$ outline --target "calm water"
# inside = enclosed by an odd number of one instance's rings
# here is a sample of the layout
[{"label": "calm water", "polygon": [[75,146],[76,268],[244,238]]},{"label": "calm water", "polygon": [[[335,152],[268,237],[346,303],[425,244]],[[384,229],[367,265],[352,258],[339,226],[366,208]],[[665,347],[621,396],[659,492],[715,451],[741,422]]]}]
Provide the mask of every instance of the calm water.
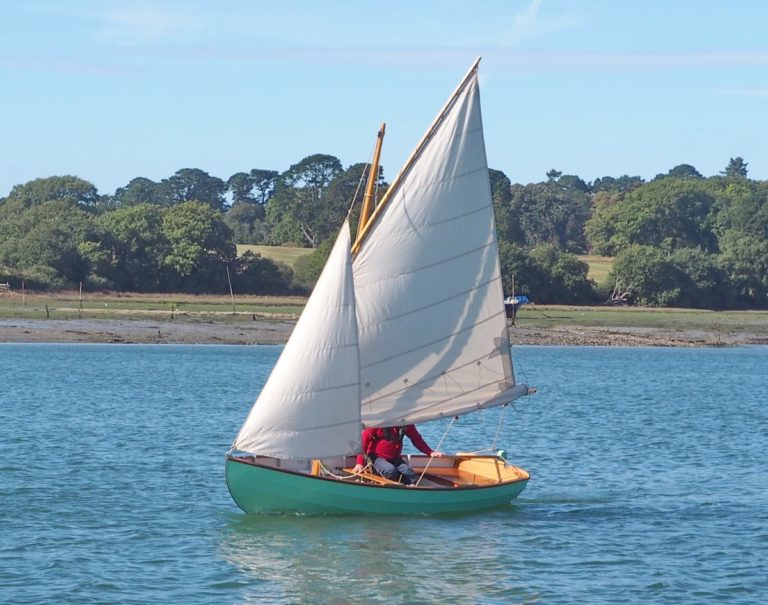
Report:
[{"label": "calm water", "polygon": [[[280,350],[275,347],[30,345],[0,345],[0,602],[5,603],[562,603],[756,603],[768,600],[768,411],[768,347],[715,350],[560,348],[519,347],[515,353],[519,377],[540,388],[540,393],[506,412],[499,446],[534,476],[516,504],[481,515],[404,518],[243,516],[230,500],[223,477],[223,456]],[[442,449],[474,449],[492,444],[501,411],[493,410],[458,421]],[[434,446],[440,438],[444,425],[435,422],[421,427]]]}]

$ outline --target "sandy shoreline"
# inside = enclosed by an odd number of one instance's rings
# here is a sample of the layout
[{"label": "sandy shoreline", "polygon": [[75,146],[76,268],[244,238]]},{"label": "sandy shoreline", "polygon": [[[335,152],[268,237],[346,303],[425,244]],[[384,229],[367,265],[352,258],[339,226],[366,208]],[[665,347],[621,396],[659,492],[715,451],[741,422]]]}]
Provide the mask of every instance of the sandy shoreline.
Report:
[{"label": "sandy shoreline", "polygon": [[[295,325],[295,321],[280,319],[217,320],[201,318],[170,319],[74,319],[60,320],[38,319],[0,319],[0,343],[105,343],[168,344],[234,344],[245,345],[285,343]],[[696,330],[666,330],[654,328],[587,328],[583,327],[531,328],[518,325],[510,327],[509,333],[512,344],[612,346],[652,346],[685,347],[730,346],[745,344],[768,344],[765,338],[747,334],[714,333]]]}]

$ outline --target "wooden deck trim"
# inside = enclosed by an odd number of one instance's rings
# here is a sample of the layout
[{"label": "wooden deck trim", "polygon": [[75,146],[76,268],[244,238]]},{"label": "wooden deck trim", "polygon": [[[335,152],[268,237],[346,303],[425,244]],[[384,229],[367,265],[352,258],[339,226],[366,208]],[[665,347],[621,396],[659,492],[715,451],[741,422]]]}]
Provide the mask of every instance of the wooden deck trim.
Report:
[{"label": "wooden deck trim", "polygon": [[400,482],[393,481],[379,475],[365,472],[356,472],[351,468],[344,468],[343,471],[348,473],[353,476],[358,477],[382,485],[397,485],[404,486]]}]

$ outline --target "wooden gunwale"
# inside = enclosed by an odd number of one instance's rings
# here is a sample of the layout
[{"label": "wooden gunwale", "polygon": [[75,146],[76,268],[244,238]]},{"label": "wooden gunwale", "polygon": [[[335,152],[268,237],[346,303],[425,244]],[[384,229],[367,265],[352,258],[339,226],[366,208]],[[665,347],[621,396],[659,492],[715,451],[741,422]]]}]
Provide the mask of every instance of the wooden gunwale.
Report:
[{"label": "wooden gunwale", "polygon": [[[502,481],[495,481],[485,478],[490,482],[483,485],[453,482],[449,485],[433,487],[418,486],[411,488],[406,485],[367,473],[350,474],[350,478],[340,479],[318,475],[312,475],[307,472],[281,468],[265,464],[261,464],[249,457],[243,456],[227,456],[231,461],[280,473],[298,476],[311,480],[325,481],[353,486],[382,489],[416,489],[434,491],[452,491],[470,489],[492,489],[499,486],[512,484],[529,480],[530,476],[519,476],[513,479]],[[458,479],[459,468],[445,467],[438,469],[432,469],[432,473],[428,473],[424,476],[438,484],[452,480],[440,476],[456,471]],[[354,480],[355,475],[374,481],[367,483]],[[414,467],[414,472],[419,474],[424,468]],[[457,456],[457,460],[467,458]],[[488,458],[493,459],[490,455]]]}]

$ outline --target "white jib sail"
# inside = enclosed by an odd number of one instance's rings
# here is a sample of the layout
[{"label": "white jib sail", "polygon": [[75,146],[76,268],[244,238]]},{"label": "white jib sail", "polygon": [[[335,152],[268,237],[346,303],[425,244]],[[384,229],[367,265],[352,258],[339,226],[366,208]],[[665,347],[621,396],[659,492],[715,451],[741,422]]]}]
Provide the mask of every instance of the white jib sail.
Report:
[{"label": "white jib sail", "polygon": [[365,426],[380,426],[423,421],[459,414],[513,400],[528,391],[524,385],[515,386],[511,364],[490,187],[482,126],[476,70],[398,186],[353,262],[359,333],[362,421]]},{"label": "white jib sail", "polygon": [[299,459],[352,454],[359,452],[361,435],[358,348],[354,290],[352,277],[349,224],[345,222],[321,275],[276,365],[234,442],[235,449],[274,457]]}]

